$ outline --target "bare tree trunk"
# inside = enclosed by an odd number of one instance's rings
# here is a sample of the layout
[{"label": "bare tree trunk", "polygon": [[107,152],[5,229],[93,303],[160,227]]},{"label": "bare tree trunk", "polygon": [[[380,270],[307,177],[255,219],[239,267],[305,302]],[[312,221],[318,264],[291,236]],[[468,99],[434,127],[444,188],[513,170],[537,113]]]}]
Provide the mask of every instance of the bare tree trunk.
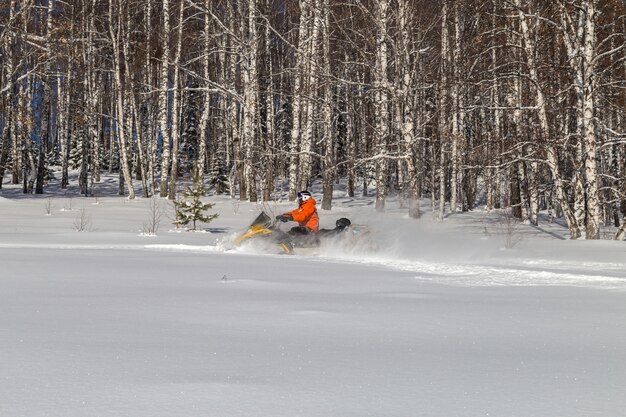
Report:
[{"label": "bare tree trunk", "polygon": [[244,174],[249,201],[254,202],[258,200],[256,185],[256,175],[255,168],[253,163],[256,158],[256,118],[258,110],[258,86],[257,63],[258,58],[257,33],[257,7],[256,0],[248,0],[248,17],[247,22],[248,28],[248,41],[246,46],[244,55],[245,63],[243,67],[244,101],[243,128],[242,136],[243,140],[243,152],[245,156],[244,163]]},{"label": "bare tree trunk", "polygon": [[561,22],[563,30],[563,39],[574,78],[573,84],[576,95],[577,109],[576,113],[577,135],[579,142],[577,162],[579,166],[576,178],[577,218],[582,237],[586,239],[599,239],[601,215],[598,174],[596,157],[597,141],[595,131],[594,108],[594,93],[597,86],[595,65],[596,41],[595,21],[597,12],[596,8],[597,0],[583,0],[580,7],[575,9],[576,16],[575,23],[567,11],[564,4],[560,4],[561,10]]},{"label": "bare tree trunk", "polygon": [[69,86],[72,81],[72,72],[71,65],[64,77],[61,73],[58,74],[56,82],[58,106],[58,127],[61,158],[61,188],[66,189],[69,184],[69,165],[70,143],[69,133],[70,129],[69,124],[69,105],[70,97],[68,88],[63,88],[63,81],[65,81],[65,85]]},{"label": "bare tree trunk", "polygon": [[[234,95],[225,95],[219,98],[227,103],[224,104],[226,113],[225,124],[225,153],[226,167],[229,171],[228,177],[230,194],[231,198],[236,198],[237,189],[235,184],[239,183],[239,195],[241,200],[247,200],[247,194],[246,186],[243,176],[243,165],[241,159],[241,145],[240,112],[238,102]],[[237,35],[237,28],[241,26],[235,22],[235,15],[232,2],[227,2],[226,13],[228,20],[227,32],[231,35],[220,36],[220,43],[224,51],[231,51],[227,54],[223,52],[222,59],[224,63],[224,78],[227,90],[232,92],[236,92],[236,85],[239,65],[240,63],[239,50],[235,45]]]},{"label": "bare tree trunk", "polygon": [[330,41],[329,10],[328,0],[323,0],[321,5],[323,17],[322,34],[322,56],[324,80],[324,93],[322,113],[323,113],[323,125],[322,127],[324,147],[323,174],[323,192],[322,209],[327,210],[331,210],[332,206],[333,191],[334,187],[333,182],[336,172],[335,168],[334,147],[334,141],[332,123],[332,87],[330,79],[328,76],[331,72],[330,63]]},{"label": "bare tree trunk", "polygon": [[310,45],[307,49],[306,63],[307,73],[307,84],[305,90],[309,93],[305,101],[306,105],[306,114],[304,124],[304,135],[300,143],[299,177],[297,182],[299,189],[306,189],[311,180],[312,160],[312,153],[314,138],[314,128],[316,119],[314,115],[317,98],[317,84],[319,79],[318,58],[318,49],[320,30],[322,23],[320,7],[320,0],[315,0],[312,7],[313,21],[313,27],[311,36]]},{"label": "bare tree trunk", "polygon": [[[346,138],[348,146],[346,158],[347,158],[347,179],[348,197],[355,197],[355,180],[356,175],[355,170],[355,161],[357,158],[357,154],[356,143],[357,139],[355,133],[355,119],[352,102],[353,102],[353,98],[348,87],[343,87],[341,94],[345,103],[345,111],[344,109],[346,128]],[[349,65],[347,64],[343,68],[345,80],[349,78]],[[344,60],[348,63],[348,55],[346,51],[344,54]]]},{"label": "bare tree trunk", "polygon": [[[13,147],[14,143],[13,138],[15,136],[14,129],[15,124],[14,113],[15,113],[13,104],[15,96],[15,76],[13,47],[14,37],[14,33],[13,28],[15,20],[15,12],[16,0],[11,0],[9,6],[9,15],[6,28],[8,32],[4,34],[2,47],[5,57],[3,66],[0,70],[5,72],[4,78],[2,82],[6,91],[6,95],[4,103],[4,108],[6,109],[5,120],[5,125],[2,132],[2,140],[0,154],[0,189],[2,189],[3,182],[10,151]],[[13,168],[13,176],[15,171]]]},{"label": "bare tree trunk", "polygon": [[294,86],[292,102],[292,126],[290,140],[289,186],[289,201],[295,200],[298,189],[298,178],[300,143],[301,134],[302,90],[307,43],[308,31],[308,19],[313,15],[310,4],[310,0],[300,0],[300,18],[298,34],[298,48],[296,52],[296,61],[294,79]]},{"label": "bare tree trunk", "polygon": [[446,188],[446,145],[450,132],[448,125],[448,102],[447,98],[448,92],[448,77],[449,53],[449,37],[447,24],[448,16],[448,0],[443,0],[441,12],[441,62],[439,67],[440,73],[439,98],[439,122],[438,124],[440,148],[439,163],[438,169],[439,173],[439,202],[438,217],[440,221],[443,221],[445,214]]},{"label": "bare tree trunk", "polygon": [[387,158],[387,143],[389,135],[389,82],[387,74],[388,64],[388,56],[387,33],[389,25],[389,18],[390,0],[377,0],[375,7],[376,16],[379,26],[377,35],[376,50],[376,55],[375,80],[374,82],[376,99],[375,104],[376,152],[376,183],[377,189],[376,196],[375,209],[380,212],[384,211],[387,192],[388,163]]},{"label": "bare tree trunk", "polygon": [[[496,77],[498,69],[498,62],[495,36],[492,36],[492,40],[489,45],[490,49],[491,60],[490,65],[491,75],[494,79],[491,91],[491,104],[493,107],[493,129],[488,131],[491,135],[487,152],[487,158],[491,167],[488,168],[487,210],[491,210],[500,206],[500,195],[499,191],[500,185],[499,177],[501,172],[500,161],[501,157],[498,151],[502,140],[502,135],[501,131],[502,125],[502,111],[499,106],[500,102],[500,82]],[[493,6],[491,30],[495,32],[498,26],[496,21],[498,0],[493,0]]]},{"label": "bare tree trunk", "polygon": [[584,76],[582,108],[583,127],[583,140],[585,147],[584,160],[586,183],[586,198],[587,216],[586,220],[587,232],[586,239],[600,239],[601,210],[598,169],[597,164],[597,140],[595,131],[596,127],[594,115],[595,111],[595,100],[594,96],[597,89],[597,80],[595,66],[596,31],[595,31],[596,7],[597,0],[587,0],[583,3],[586,9],[585,18],[585,35],[583,45],[583,58]]},{"label": "bare tree trunk", "polygon": [[398,55],[398,82],[400,86],[396,100],[396,115],[402,136],[407,178],[407,194],[409,206],[409,217],[418,219],[421,215],[419,203],[418,180],[418,175],[416,161],[418,157],[416,150],[415,127],[415,116],[418,112],[416,108],[413,89],[415,84],[413,63],[411,57],[413,46],[412,40],[409,34],[409,0],[398,0],[398,14],[400,38]]},{"label": "bare tree trunk", "polygon": [[209,117],[209,110],[211,95],[209,89],[208,81],[210,77],[210,71],[211,63],[210,59],[211,49],[211,39],[212,33],[211,28],[209,11],[211,7],[212,0],[204,0],[204,7],[208,10],[204,13],[203,52],[203,83],[204,88],[202,92],[203,104],[200,110],[199,137],[198,156],[196,166],[200,170],[200,174],[203,178],[206,172],[207,140],[206,133]]},{"label": "bare tree trunk", "polygon": [[168,187],[168,175],[170,168],[171,161],[170,144],[171,134],[168,125],[168,103],[169,81],[169,55],[170,31],[169,0],[162,0],[163,16],[163,31],[161,65],[159,84],[158,111],[158,122],[161,142],[162,142],[161,162],[160,197],[167,197],[169,192]]},{"label": "bare tree trunk", "polygon": [[[269,24],[265,24],[265,54],[266,58],[265,63],[268,73],[269,73],[265,104],[266,110],[266,138],[268,144],[265,157],[265,184],[263,198],[264,201],[270,201],[274,190],[274,178],[276,170],[276,159],[275,150],[276,144],[275,121],[275,107],[274,102],[275,98],[274,85],[274,68],[272,60],[272,32]],[[267,0],[267,8],[271,8],[272,0]]]},{"label": "bare tree trunk", "polygon": [[460,143],[463,130],[463,109],[461,108],[460,91],[460,36],[459,1],[454,1],[454,15],[453,19],[454,29],[454,40],[451,63],[453,74],[453,79],[450,86],[450,98],[452,106],[452,117],[450,135],[451,148],[450,151],[450,162],[451,166],[450,179],[450,212],[453,213],[457,212],[457,208],[460,189],[459,184],[462,182],[460,177],[461,173],[460,166]]},{"label": "bare tree trunk", "polygon": [[[90,161],[91,175],[91,186],[94,181],[100,181],[100,145],[98,123],[99,117],[98,106],[101,96],[101,85],[94,70],[95,66],[96,54],[94,41],[95,29],[96,0],[89,1],[89,13],[87,25],[88,29],[87,46],[85,53],[85,58],[88,70],[85,79],[87,95],[88,132],[89,152],[86,156],[87,162]],[[93,193],[93,188],[88,192]]]},{"label": "bare tree trunk", "polygon": [[[136,143],[137,155],[137,162],[144,196],[149,197],[148,182],[148,176],[142,141],[142,135],[140,129],[140,119],[137,108],[136,99],[130,72],[125,70],[124,77],[120,76],[120,80],[124,80],[125,89],[124,93],[124,105],[129,108],[125,115],[120,117],[121,128],[127,128],[129,135],[124,135],[128,142],[132,142],[132,138],[136,135],[137,145]],[[124,68],[130,68],[130,44],[131,42],[129,29],[132,24],[128,8],[124,8],[122,13],[120,9],[120,21],[120,31],[123,17],[127,30],[123,31],[124,36],[117,35],[121,39],[123,39],[121,48],[118,52],[123,54],[124,58]],[[130,161],[132,158],[127,156],[129,173],[132,172],[130,166]],[[125,181],[130,187],[133,186],[132,178]],[[135,126],[137,134],[133,136],[133,126]],[[125,152],[128,152],[130,143],[127,143]]]},{"label": "bare tree trunk", "polygon": [[530,80],[534,86],[535,94],[535,102],[538,112],[539,123],[538,125],[541,141],[545,144],[546,150],[547,164],[553,177],[555,189],[556,198],[566,218],[571,239],[579,238],[581,233],[574,215],[571,209],[565,193],[561,171],[559,167],[556,146],[550,135],[545,96],[539,80],[537,65],[535,60],[536,52],[535,37],[531,36],[525,11],[522,9],[521,0],[515,0],[515,4],[518,9],[521,32],[523,39]]},{"label": "bare tree trunk", "polygon": [[128,188],[129,194],[128,199],[135,199],[135,194],[129,160],[127,140],[127,126],[125,126],[124,103],[124,92],[122,84],[122,71],[121,66],[122,54],[120,43],[123,38],[122,33],[123,31],[122,14],[118,13],[117,32],[114,31],[115,24],[113,18],[114,0],[109,0],[109,28],[111,39],[111,43],[113,50],[113,60],[114,68],[113,73],[114,81],[115,99],[117,115],[117,128],[120,157],[121,170],[123,174],[123,178]]},{"label": "bare tree trunk", "polygon": [[157,151],[158,147],[156,133],[158,129],[152,121],[155,106],[153,106],[154,97],[153,88],[153,67],[151,63],[152,55],[152,50],[151,46],[152,38],[152,0],[146,0],[146,11],[145,13],[147,37],[148,41],[146,46],[143,77],[146,88],[145,92],[147,99],[144,105],[148,120],[145,130],[145,136],[147,160],[148,184],[148,195],[153,196],[156,191],[155,171],[157,163]]},{"label": "bare tree trunk", "polygon": [[184,26],[184,0],[180,0],[179,7],[179,15],[178,24],[177,43],[174,61],[173,89],[172,118],[171,134],[172,144],[171,153],[172,151],[172,159],[170,167],[170,172],[168,196],[170,200],[176,200],[176,191],[178,176],[178,170],[180,134],[181,106],[181,89],[180,74],[182,47],[182,41]]},{"label": "bare tree trunk", "polygon": [[23,194],[32,193],[35,178],[36,168],[36,164],[32,149],[33,145],[32,136],[34,126],[33,97],[32,75],[28,75],[26,83],[22,83],[18,96],[19,104],[19,116],[21,121],[19,133],[21,145],[20,147],[22,155],[22,172]]}]

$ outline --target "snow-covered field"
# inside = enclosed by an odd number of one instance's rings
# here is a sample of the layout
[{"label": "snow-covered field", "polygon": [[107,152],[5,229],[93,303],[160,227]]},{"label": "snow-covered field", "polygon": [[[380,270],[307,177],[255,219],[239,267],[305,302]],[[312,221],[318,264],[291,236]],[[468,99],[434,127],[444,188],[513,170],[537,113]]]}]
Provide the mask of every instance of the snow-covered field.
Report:
[{"label": "snow-covered field", "polygon": [[[626,408],[626,243],[613,241],[575,242],[559,239],[566,233],[562,226],[543,223],[538,229],[526,226],[513,232],[524,239],[512,249],[503,250],[504,233],[495,218],[479,210],[449,217],[442,223],[433,221],[428,213],[418,221],[408,219],[397,201],[390,200],[386,214],[376,214],[367,198],[350,199],[338,193],[332,212],[321,212],[322,227],[331,227],[337,218],[347,216],[368,231],[365,239],[353,250],[334,244],[292,256],[263,254],[253,247],[233,248],[229,242],[263,209],[278,213],[291,207],[287,201],[261,206],[220,197],[208,197],[220,217],[196,233],[174,230],[169,207],[155,237],[140,233],[150,216],[148,199],[128,200],[105,192],[98,198],[72,197],[58,193],[24,197],[17,188],[5,185],[0,194],[0,416],[5,417],[171,417],[254,416],[358,417],[479,416],[514,417],[620,417]],[[74,231],[83,222],[86,232]]]}]

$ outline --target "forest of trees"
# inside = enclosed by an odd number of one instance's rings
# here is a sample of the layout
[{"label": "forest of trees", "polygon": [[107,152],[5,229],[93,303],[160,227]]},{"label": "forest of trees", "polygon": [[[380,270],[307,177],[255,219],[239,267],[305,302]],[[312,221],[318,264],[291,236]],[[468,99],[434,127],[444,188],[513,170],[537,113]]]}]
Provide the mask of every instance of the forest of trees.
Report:
[{"label": "forest of trees", "polygon": [[399,195],[412,218],[421,216],[418,199],[429,199],[437,217],[479,206],[512,209],[518,218],[536,225],[540,210],[565,219],[571,238],[599,239],[602,226],[611,226],[620,240],[626,232],[626,1],[617,0],[1,0],[0,15],[0,179],[23,185],[24,193],[42,193],[53,166],[60,174],[63,188],[69,185],[69,172],[77,170],[81,194],[90,195],[102,172],[119,172],[119,194],[175,198],[181,182],[196,166],[216,191],[245,201],[271,201],[277,192],[288,191],[290,198],[314,182],[322,186],[322,208],[331,209],[333,188],[341,178],[350,193],[372,193],[376,209],[383,212],[388,195]]}]

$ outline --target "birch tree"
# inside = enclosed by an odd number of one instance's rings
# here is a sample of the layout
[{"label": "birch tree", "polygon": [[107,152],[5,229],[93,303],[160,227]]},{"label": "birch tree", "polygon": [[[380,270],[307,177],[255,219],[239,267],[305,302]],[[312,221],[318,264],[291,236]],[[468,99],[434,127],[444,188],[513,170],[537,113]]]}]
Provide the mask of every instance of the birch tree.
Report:
[{"label": "birch tree", "polygon": [[298,178],[300,162],[300,145],[303,95],[302,91],[304,72],[304,67],[307,55],[308,22],[312,14],[311,0],[299,0],[300,9],[297,50],[295,52],[294,85],[292,103],[292,125],[290,137],[290,156],[288,180],[289,184],[289,197],[290,201],[295,200],[298,189]]},{"label": "birch tree", "polygon": [[389,135],[389,97],[388,62],[389,59],[388,54],[387,35],[389,27],[389,22],[390,0],[377,0],[375,6],[376,19],[378,23],[376,45],[376,61],[374,78],[375,100],[375,127],[376,165],[376,196],[375,209],[380,212],[384,211],[387,192],[388,163],[387,156],[387,142]]},{"label": "birch tree", "polygon": [[123,73],[122,75],[121,61],[123,61],[121,41],[122,42],[124,38],[123,32],[130,29],[124,27],[124,22],[122,13],[117,14],[116,20],[113,12],[115,0],[109,0],[109,30],[113,55],[113,73],[115,97],[117,119],[115,124],[120,156],[121,169],[124,182],[128,188],[128,199],[135,199],[135,191],[131,174],[128,145],[129,135],[129,127],[125,122],[125,111],[124,95],[125,91],[122,82]]},{"label": "birch tree", "polygon": [[168,100],[169,85],[170,39],[170,15],[169,0],[162,0],[162,13],[163,35],[161,40],[162,44],[162,50],[160,66],[158,103],[158,123],[159,127],[158,134],[162,143],[161,150],[160,189],[160,197],[167,197],[169,192],[168,185],[171,162],[171,152],[170,148],[171,134],[169,127],[168,114],[169,105]]},{"label": "birch tree", "polygon": [[244,162],[244,177],[249,200],[255,203],[258,199],[256,185],[256,170],[254,164],[256,158],[257,134],[257,119],[259,88],[257,66],[258,57],[257,32],[257,0],[248,0],[247,37],[245,48],[243,72],[244,103],[243,101],[244,110],[242,131]]},{"label": "birch tree", "polygon": [[176,200],[176,188],[178,177],[178,169],[180,134],[181,106],[181,83],[180,78],[182,62],[181,63],[184,24],[185,0],[180,0],[179,5],[179,11],[175,55],[173,63],[174,68],[172,85],[173,87],[172,113],[171,131],[170,132],[172,146],[171,151],[172,158],[170,166],[168,198],[171,200]]}]

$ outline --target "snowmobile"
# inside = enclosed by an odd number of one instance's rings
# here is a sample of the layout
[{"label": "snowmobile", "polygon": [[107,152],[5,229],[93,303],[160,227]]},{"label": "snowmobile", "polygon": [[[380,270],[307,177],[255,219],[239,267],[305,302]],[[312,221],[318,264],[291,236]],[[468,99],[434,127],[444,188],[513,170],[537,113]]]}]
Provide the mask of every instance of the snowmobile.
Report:
[{"label": "snowmobile", "polygon": [[294,248],[303,248],[318,247],[323,240],[344,234],[351,230],[351,221],[346,218],[341,218],[336,221],[336,227],[333,229],[321,229],[317,232],[313,232],[308,234],[292,234],[281,230],[278,226],[276,220],[272,220],[265,212],[261,212],[250,225],[246,231],[234,239],[235,245],[240,245],[246,242],[253,240],[263,244],[265,248],[283,254],[294,254]]}]

